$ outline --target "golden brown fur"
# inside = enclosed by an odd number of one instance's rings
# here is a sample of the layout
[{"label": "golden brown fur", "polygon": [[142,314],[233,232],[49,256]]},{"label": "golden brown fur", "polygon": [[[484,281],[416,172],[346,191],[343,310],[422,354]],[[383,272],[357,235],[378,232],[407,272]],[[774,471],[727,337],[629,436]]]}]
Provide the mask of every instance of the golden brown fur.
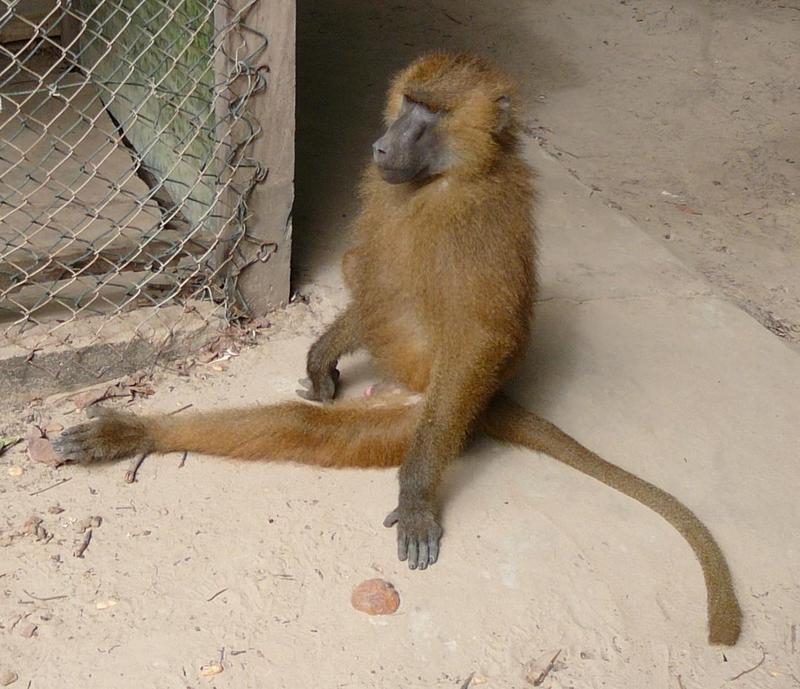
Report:
[{"label": "golden brown fur", "polygon": [[709,640],[733,645],[738,638],[741,617],[725,559],[708,531],[690,511],[670,495],[605,461],[541,418],[514,405],[498,391],[527,349],[536,282],[532,214],[532,174],[518,155],[514,114],[503,124],[501,105],[516,95],[509,77],[472,56],[435,54],[419,59],[396,77],[388,94],[387,123],[394,121],[405,97],[438,114],[447,145],[447,170],[427,178],[400,184],[385,183],[374,165],[367,170],[360,191],[362,209],[355,228],[353,247],[344,258],[343,269],[353,303],[309,351],[308,369],[316,395],[328,400],[334,395],[338,358],[362,346],[369,350],[380,368],[410,389],[425,394],[420,404],[343,402],[322,406],[292,403],[238,411],[222,411],[183,417],[142,418],[112,414],[70,432],[61,448],[85,460],[123,457],[138,451],[188,450],[249,459],[285,459],[325,466],[400,466],[400,505],[396,513],[402,547],[428,552],[421,567],[434,562],[438,553],[437,484],[448,461],[457,455],[476,426],[498,439],[541,450],[631,496],[660,513],[687,538],[701,562],[709,592]]}]

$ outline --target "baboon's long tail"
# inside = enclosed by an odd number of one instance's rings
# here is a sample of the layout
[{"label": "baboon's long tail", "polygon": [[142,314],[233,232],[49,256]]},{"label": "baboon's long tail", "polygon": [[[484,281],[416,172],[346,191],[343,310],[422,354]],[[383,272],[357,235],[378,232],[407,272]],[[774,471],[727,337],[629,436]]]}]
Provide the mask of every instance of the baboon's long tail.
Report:
[{"label": "baboon's long tail", "polygon": [[484,430],[495,439],[522,445],[547,454],[631,497],[658,513],[681,533],[692,548],[701,564],[706,584],[708,600],[709,642],[713,644],[735,645],[740,634],[742,614],[733,588],[730,570],[721,549],[710,532],[694,513],[669,493],[607,461],[585,447],[551,423],[521,407],[501,393],[493,402],[483,421]]}]

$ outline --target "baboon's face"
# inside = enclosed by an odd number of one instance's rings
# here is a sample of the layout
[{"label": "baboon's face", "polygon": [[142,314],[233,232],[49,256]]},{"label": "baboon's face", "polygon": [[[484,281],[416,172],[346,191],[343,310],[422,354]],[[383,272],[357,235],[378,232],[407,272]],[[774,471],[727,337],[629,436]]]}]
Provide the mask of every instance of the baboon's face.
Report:
[{"label": "baboon's face", "polygon": [[389,126],[384,135],[373,144],[373,159],[383,179],[388,183],[397,184],[413,180],[421,181],[446,170],[447,157],[444,142],[444,135],[437,129],[443,113],[433,111],[424,104],[404,97],[401,109],[397,117]]}]

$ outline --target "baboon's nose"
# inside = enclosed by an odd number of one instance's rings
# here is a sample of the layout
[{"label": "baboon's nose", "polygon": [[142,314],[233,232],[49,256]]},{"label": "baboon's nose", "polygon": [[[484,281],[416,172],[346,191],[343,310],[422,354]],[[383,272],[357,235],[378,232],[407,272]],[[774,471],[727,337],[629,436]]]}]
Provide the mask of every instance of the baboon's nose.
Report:
[{"label": "baboon's nose", "polygon": [[372,146],[373,150],[373,159],[376,163],[380,162],[386,158],[387,152],[381,140],[377,140]]}]

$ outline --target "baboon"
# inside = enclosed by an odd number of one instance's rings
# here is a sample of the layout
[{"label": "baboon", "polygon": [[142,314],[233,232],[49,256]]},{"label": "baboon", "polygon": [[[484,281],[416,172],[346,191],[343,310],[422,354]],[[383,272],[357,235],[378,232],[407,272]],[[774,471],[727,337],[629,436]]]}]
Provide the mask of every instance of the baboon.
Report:
[{"label": "baboon", "polygon": [[[599,457],[547,421],[515,404],[500,389],[527,351],[536,288],[532,174],[519,153],[516,90],[512,80],[496,68],[473,56],[436,53],[418,59],[392,80],[385,111],[387,130],[373,145],[373,158],[360,187],[362,208],[355,225],[353,246],[343,258],[343,272],[353,300],[310,349],[307,360],[308,385],[302,396],[323,403],[288,402],[271,406],[174,416],[143,417],[102,410],[94,421],[67,430],[56,445],[65,458],[83,462],[127,457],[136,453],[188,451],[246,459],[284,459],[327,467],[399,467],[399,502],[383,524],[397,527],[398,555],[413,568],[424,569],[437,561],[441,534],[437,491],[445,468],[475,432],[543,452],[630,496],[659,513],[685,537],[701,563],[708,592],[709,642],[733,645],[740,634],[741,614],[725,558],[709,531],[690,510],[671,495]],[[417,396],[406,399],[398,396],[335,402],[340,357],[366,347],[381,370]]]}]

